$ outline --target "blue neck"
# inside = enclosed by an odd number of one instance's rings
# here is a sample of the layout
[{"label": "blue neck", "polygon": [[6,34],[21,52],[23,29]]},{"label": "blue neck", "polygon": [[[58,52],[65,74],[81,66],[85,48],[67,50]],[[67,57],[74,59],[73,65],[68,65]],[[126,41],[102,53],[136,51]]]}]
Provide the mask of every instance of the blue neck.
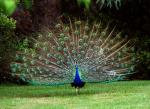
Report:
[{"label": "blue neck", "polygon": [[80,84],[82,82],[79,74],[78,66],[76,66],[76,72],[74,80],[74,83]]}]

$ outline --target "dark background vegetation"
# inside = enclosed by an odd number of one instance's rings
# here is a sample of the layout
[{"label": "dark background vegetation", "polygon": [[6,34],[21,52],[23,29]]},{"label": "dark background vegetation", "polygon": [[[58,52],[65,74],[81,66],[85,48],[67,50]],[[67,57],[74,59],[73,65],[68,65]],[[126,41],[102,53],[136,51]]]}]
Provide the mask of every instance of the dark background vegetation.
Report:
[{"label": "dark background vegetation", "polygon": [[[8,17],[4,19],[7,20],[6,24],[13,28],[8,28],[0,24],[0,82],[8,82],[8,81],[20,83],[22,84],[22,81],[17,78],[19,77],[12,78],[10,74],[11,71],[9,67],[10,62],[12,61],[16,50],[21,49],[28,46],[22,41],[26,38],[28,38],[36,32],[38,31],[42,31],[42,27],[45,26],[52,28],[55,23],[60,19],[64,21],[69,16],[73,18],[87,19],[94,20],[102,20],[105,22],[111,21],[113,25],[117,25],[117,28],[122,31],[123,29],[124,34],[129,36],[131,38],[136,38],[137,40],[135,47],[135,53],[139,61],[135,70],[136,72],[135,74],[129,77],[129,79],[150,79],[150,7],[150,0],[122,0],[121,7],[117,8],[114,4],[112,7],[105,5],[100,9],[101,3],[96,3],[96,0],[92,0],[92,1],[88,9],[86,8],[84,3],[80,4],[75,0],[33,0],[27,3],[22,0],[18,3],[16,9],[12,15],[5,15]],[[9,21],[11,17],[16,20],[16,24],[14,24],[14,21]],[[2,19],[2,16],[0,16],[0,19]]]}]

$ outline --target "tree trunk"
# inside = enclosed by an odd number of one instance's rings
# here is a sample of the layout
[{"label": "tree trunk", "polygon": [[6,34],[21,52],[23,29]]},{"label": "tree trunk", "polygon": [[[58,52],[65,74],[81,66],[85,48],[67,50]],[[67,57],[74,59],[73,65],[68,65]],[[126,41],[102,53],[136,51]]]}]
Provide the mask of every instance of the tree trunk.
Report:
[{"label": "tree trunk", "polygon": [[52,27],[55,23],[60,15],[61,15],[61,0],[34,0],[33,3],[33,17],[35,28],[36,29],[41,30],[43,26]]}]

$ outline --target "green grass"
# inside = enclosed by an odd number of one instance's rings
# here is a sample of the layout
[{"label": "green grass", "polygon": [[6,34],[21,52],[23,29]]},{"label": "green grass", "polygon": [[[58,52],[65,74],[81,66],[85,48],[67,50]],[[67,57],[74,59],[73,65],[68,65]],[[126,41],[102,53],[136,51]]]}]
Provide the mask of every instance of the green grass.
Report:
[{"label": "green grass", "polygon": [[97,83],[90,84],[86,84],[86,86],[82,89],[81,90],[79,95],[76,95],[75,91],[70,85],[58,86],[28,86],[4,85],[0,85],[0,109],[150,109],[150,81],[125,81],[123,82],[115,82],[107,84],[95,84]]}]

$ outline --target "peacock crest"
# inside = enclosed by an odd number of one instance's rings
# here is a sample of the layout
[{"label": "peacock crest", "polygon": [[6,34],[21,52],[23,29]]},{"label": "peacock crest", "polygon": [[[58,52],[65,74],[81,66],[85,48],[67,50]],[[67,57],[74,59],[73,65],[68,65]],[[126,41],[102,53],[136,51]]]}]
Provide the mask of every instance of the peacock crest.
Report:
[{"label": "peacock crest", "polygon": [[134,72],[134,58],[132,55],[134,48],[134,40],[127,40],[127,38],[122,38],[120,32],[117,33],[114,27],[110,32],[108,24],[105,28],[101,23],[96,22],[91,24],[87,20],[86,22],[82,21],[76,21],[78,20],[72,21],[70,19],[68,24],[60,23],[56,24],[55,28],[50,30],[46,28],[44,33],[39,34],[37,38],[32,38],[34,45],[34,49],[31,53],[26,50],[24,51],[18,51],[16,55],[16,61],[11,64],[12,71],[12,75],[17,75],[24,80],[32,84],[45,84],[49,85],[54,84],[74,83],[89,82],[97,82],[118,80],[123,79],[125,76]]}]

